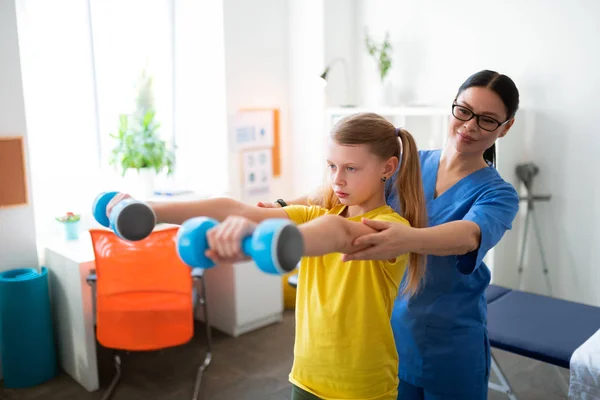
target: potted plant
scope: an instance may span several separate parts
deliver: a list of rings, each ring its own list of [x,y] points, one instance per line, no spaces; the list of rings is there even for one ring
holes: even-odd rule
[[[365,32],[365,43],[368,54],[373,57],[376,63],[379,78],[382,85],[377,88],[378,94],[378,102],[382,102],[386,103],[386,78],[389,74],[392,64],[392,45],[391,45],[389,32],[386,31],[384,39],[380,44],[372,38],[366,30]]]
[[[365,42],[368,52],[376,61],[381,81],[383,83],[392,65],[391,52],[392,54],[392,48],[389,37],[389,32],[386,31],[384,39],[382,43],[377,43],[366,31],[365,36]]]
[[[140,184],[138,195],[145,197],[151,196],[154,190],[154,180],[156,175],[166,170],[168,175],[172,175],[175,159],[174,152],[160,136],[159,131],[160,123],[156,121],[156,112],[153,105],[152,92],[152,78],[143,71],[138,84],[138,93],[136,110],[132,115],[120,114],[119,128],[117,134],[110,134],[117,142],[111,153],[110,164],[118,168],[124,178],[127,174]],[[132,172],[138,176],[132,177]]]
[[[66,240],[77,240],[79,237],[79,233],[80,215],[72,212],[66,212],[65,214],[55,218],[58,222],[62,223],[65,228],[65,235]]]

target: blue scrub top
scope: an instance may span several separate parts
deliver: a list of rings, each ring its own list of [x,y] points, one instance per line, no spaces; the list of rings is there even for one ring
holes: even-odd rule
[[[488,250],[495,246],[512,224],[518,210],[519,199],[515,189],[501,178],[496,169],[490,166],[476,171],[462,179],[435,199],[435,189],[441,150],[420,152],[421,169],[427,206],[429,227],[457,220],[469,220],[478,224],[481,231],[481,243],[479,249],[461,256],[427,256],[426,282],[420,292],[411,298],[400,296],[396,299],[392,316],[392,325],[399,358],[399,379],[438,394],[456,394],[473,392],[487,387],[490,365],[490,349],[486,328],[487,308],[485,292],[490,280],[490,270],[482,261]],[[398,196],[392,179],[386,188],[387,203],[400,212]]]

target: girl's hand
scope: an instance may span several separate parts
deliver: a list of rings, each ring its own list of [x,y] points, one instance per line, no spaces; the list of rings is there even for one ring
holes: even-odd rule
[[[109,217],[112,210],[116,204],[118,204],[120,201],[133,197],[128,194],[124,193],[117,193],[119,194],[115,195],[107,205],[106,209],[106,213],[108,217]]]
[[[362,222],[366,225],[378,231],[377,233],[369,234],[356,238],[353,244],[354,246],[371,245],[365,249],[352,253],[343,255],[343,261],[358,260],[387,260],[394,259],[403,254],[410,252],[408,243],[410,238],[414,237],[415,229],[401,223],[391,222],[375,221],[363,218]]]
[[[237,216],[232,216],[227,218],[221,223],[214,228],[207,231],[207,237],[209,248],[205,254],[217,264],[229,264],[250,259],[250,257],[244,255],[241,248],[242,239],[252,234],[256,228],[257,224],[245,218]]]

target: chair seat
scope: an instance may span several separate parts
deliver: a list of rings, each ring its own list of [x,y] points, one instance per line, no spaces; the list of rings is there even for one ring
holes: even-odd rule
[[[191,340],[193,333],[193,306],[191,297],[186,294],[151,291],[153,292],[131,292],[99,297],[98,301],[97,324],[97,333],[98,341],[105,347],[124,350],[154,350],[183,344]]]

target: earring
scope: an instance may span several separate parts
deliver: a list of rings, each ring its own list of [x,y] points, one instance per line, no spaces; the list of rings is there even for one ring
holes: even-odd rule
[[[385,176],[381,178],[382,182],[386,182],[387,180],[387,176],[386,178]]]

